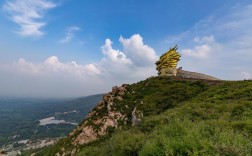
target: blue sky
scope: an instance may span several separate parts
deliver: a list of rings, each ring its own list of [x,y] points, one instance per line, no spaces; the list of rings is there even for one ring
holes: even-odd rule
[[[155,70],[155,62],[161,54],[174,45],[178,44],[182,58],[179,64],[183,69],[212,75],[219,78],[228,80],[251,79],[252,75],[251,63],[252,57],[252,3],[248,0],[214,0],[210,1],[194,0],[137,0],[106,0],[95,0],[1,0],[0,5],[0,19],[1,23],[0,30],[0,96],[28,96],[51,97],[65,97],[82,96],[109,91],[112,86],[124,83],[132,83],[157,74]]]

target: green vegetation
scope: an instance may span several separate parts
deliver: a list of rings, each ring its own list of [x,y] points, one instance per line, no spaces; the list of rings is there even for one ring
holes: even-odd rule
[[[251,155],[252,151],[252,81],[236,81],[232,82],[222,81],[208,81],[194,80],[160,77],[153,77],[127,87],[127,92],[123,97],[122,101],[118,100],[114,101],[114,109],[119,110],[128,116],[128,124],[123,126],[121,129],[114,130],[108,135],[96,141],[81,147],[77,155],[98,156],[104,156],[108,155],[117,156],[154,156],[179,155]],[[71,148],[71,139],[67,138],[62,140],[57,144],[42,152],[41,155],[55,155],[61,147]],[[131,127],[131,113],[134,108],[142,112],[144,117],[138,125]]]
[[[39,126],[39,120],[45,118],[53,116],[59,120],[64,120],[68,122],[75,123],[80,123],[87,114],[97,103],[101,99],[103,95],[95,95],[93,96],[84,97],[76,99],[47,99],[25,98],[0,98],[0,147],[3,145],[10,144],[16,141],[27,139],[31,139],[32,140],[37,139],[48,138],[63,137],[67,135],[76,126],[69,124],[54,124],[43,126]],[[65,112],[73,111],[74,110],[78,111],[78,112],[66,114]],[[54,113],[58,112],[58,114]]]

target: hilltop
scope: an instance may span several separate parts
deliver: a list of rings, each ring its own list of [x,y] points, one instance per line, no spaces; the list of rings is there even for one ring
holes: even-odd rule
[[[176,77],[152,77],[129,86],[125,84],[120,87],[114,87],[110,93],[104,95],[103,98],[82,122],[65,138],[61,140],[54,146],[36,152],[37,155],[86,155],[90,156],[105,155],[249,155],[252,151],[251,147],[252,141],[252,81],[232,81],[210,80],[191,79]]]

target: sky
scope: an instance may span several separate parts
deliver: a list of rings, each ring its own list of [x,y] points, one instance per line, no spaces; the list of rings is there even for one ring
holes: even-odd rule
[[[108,92],[114,86],[119,86],[124,83],[134,83],[152,76],[156,76],[155,63],[163,53],[173,46],[177,45],[182,56],[178,66],[186,70],[207,74],[225,80],[239,80],[252,79],[252,2],[248,0],[213,0],[209,1],[193,0],[105,0],[0,0],[0,96],[31,97],[77,97]]]

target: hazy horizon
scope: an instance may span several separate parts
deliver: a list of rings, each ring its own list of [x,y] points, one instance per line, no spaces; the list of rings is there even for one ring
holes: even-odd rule
[[[142,0],[138,1],[131,0],[123,1],[110,0],[106,1],[58,0],[2,0],[0,4],[0,17],[1,22],[0,33],[0,96],[60,98],[79,97],[109,92],[113,86],[119,86],[124,83],[134,83],[152,76],[156,76],[155,63],[160,55],[175,45],[179,47],[178,51],[182,54],[181,60],[177,66],[187,70],[207,74],[224,80],[240,80],[252,78],[252,52],[252,19],[252,2],[248,0],[222,0],[205,1],[197,0],[170,0],[146,1]]]

